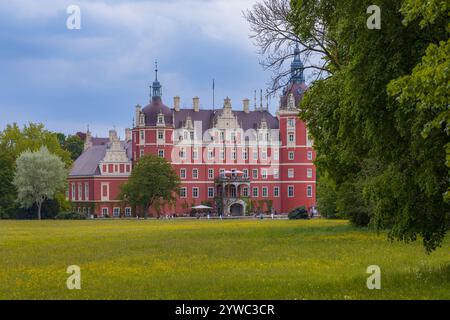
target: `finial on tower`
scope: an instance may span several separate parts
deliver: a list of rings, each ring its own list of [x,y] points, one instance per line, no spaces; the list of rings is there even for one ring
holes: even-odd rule
[[[158,73],[158,63],[156,58],[155,60],[155,81],[158,81],[158,77],[157,79]]]

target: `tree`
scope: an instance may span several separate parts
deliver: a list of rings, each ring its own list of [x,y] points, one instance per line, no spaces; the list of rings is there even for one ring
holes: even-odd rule
[[[147,217],[149,209],[154,205],[159,209],[161,206],[161,201],[172,203],[175,201],[179,186],[180,181],[178,176],[170,164],[164,159],[154,155],[148,155],[139,159],[134,168],[127,182],[121,186],[120,198],[132,205],[139,206],[144,209],[144,216]]]
[[[13,183],[17,189],[18,201],[22,207],[28,208],[36,204],[38,211],[38,219],[41,220],[41,206],[45,199],[53,199],[56,193],[65,189],[67,175],[68,173],[63,162],[60,157],[50,153],[46,147],[41,147],[38,151],[34,152],[28,151],[23,152],[16,160],[16,171],[14,176]]]
[[[63,149],[58,138],[57,134],[46,130],[43,124],[38,124],[30,123],[24,126],[22,130],[15,122],[11,126],[9,123],[4,130],[0,132],[0,147],[4,150],[12,155],[15,159],[23,152],[27,150],[34,151],[39,150],[42,146],[46,146],[49,151],[50,152],[60,157],[67,166],[71,166],[72,162],[70,152]]]
[[[24,213],[19,212],[17,202],[13,201],[17,198],[17,193],[15,188],[12,183],[13,176],[15,169],[15,162],[21,153],[27,150],[36,151],[43,146],[46,146],[49,151],[54,154],[59,156],[69,168],[72,162],[70,153],[63,149],[60,143],[60,139],[59,135],[46,130],[42,124],[35,124],[31,123],[25,126],[21,129],[16,123],[7,126],[4,130],[0,132],[0,166],[2,169],[0,173],[1,178],[0,187],[0,212],[2,218],[11,218],[21,216],[25,216]],[[58,198],[53,201],[59,201],[65,198],[62,192]],[[34,207],[31,211],[36,210]],[[61,207],[61,202],[58,206]]]
[[[323,6],[324,1],[303,1],[303,7],[300,15],[294,18],[303,20],[305,27],[292,23],[292,4],[296,7],[298,1],[282,0],[261,0],[243,14],[250,26],[252,38],[263,58],[260,62],[264,69],[272,71],[272,76],[269,86],[268,94],[274,94],[280,89],[285,87],[290,79],[290,72],[289,65],[294,54],[294,47],[298,45],[304,61],[304,69],[310,69],[317,78],[334,73],[340,66],[337,44],[328,28],[327,20],[331,17],[329,13],[332,9],[328,0]],[[317,20],[309,18],[314,16]]]
[[[63,144],[63,148],[71,154],[71,160],[75,160],[80,156],[84,149],[84,143],[79,136],[75,135],[69,135],[65,140]]]
[[[0,218],[9,218],[13,215],[15,195],[16,191],[14,186],[12,182],[14,174],[14,158],[8,153],[0,148]]]
[[[373,2],[366,0],[350,0],[346,1],[328,0],[315,1],[307,0],[294,0],[289,18],[298,37],[304,42],[315,29],[315,25],[323,25],[327,38],[335,46],[324,45],[332,54],[326,57],[326,67],[332,71],[327,78],[314,82],[306,93],[301,105],[301,118],[306,121],[317,152],[316,166],[336,184],[337,210],[355,214],[355,221],[366,222],[368,217],[377,228],[389,230],[389,238],[410,242],[421,236],[426,250],[430,251],[439,246],[449,226],[449,204],[442,195],[448,191],[449,172],[446,162],[445,150],[449,142],[447,126],[448,98],[448,50],[445,44],[448,40],[448,20],[445,1],[407,0],[403,1],[381,0],[376,4],[382,8],[381,30],[369,30],[366,25],[367,17],[366,10]],[[421,15],[427,23],[415,19]],[[328,59],[333,56],[339,59]]]

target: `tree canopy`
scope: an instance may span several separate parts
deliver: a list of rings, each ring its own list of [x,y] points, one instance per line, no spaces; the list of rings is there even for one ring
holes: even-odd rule
[[[41,219],[41,206],[45,199],[53,199],[57,192],[61,192],[65,189],[67,176],[67,170],[60,157],[50,153],[44,145],[36,152],[26,151],[20,154],[16,161],[16,171],[14,175],[13,183],[17,190],[17,200],[23,208],[28,208],[36,203],[38,210],[38,219]]]
[[[319,25],[323,26],[325,54],[320,57],[326,61],[325,67],[331,71],[327,77],[313,83],[301,103],[301,118],[305,120],[313,137],[318,156],[316,162],[321,174],[327,177],[330,188],[320,188],[335,205],[326,204],[328,210],[334,207],[339,212],[349,214],[353,222],[361,224],[371,223],[379,229],[388,229],[390,238],[413,242],[420,235],[428,252],[439,246],[450,224],[450,207],[448,201],[449,173],[449,133],[448,129],[449,107],[449,53],[448,36],[449,32],[447,3],[441,0],[407,0],[403,1],[381,0],[376,3],[381,9],[381,30],[369,30],[365,22],[369,16],[366,11],[373,1],[350,0],[346,1],[332,0],[292,0],[291,5],[292,9],[289,19],[298,36],[303,42],[308,41]]]
[[[178,191],[180,181],[178,176],[170,164],[166,160],[155,155],[148,155],[139,159],[134,167],[132,172],[127,182],[122,185],[120,198],[133,205],[141,207],[144,211],[145,218],[147,217],[149,209],[153,206],[159,208],[162,200],[167,203],[172,203],[176,198]]]

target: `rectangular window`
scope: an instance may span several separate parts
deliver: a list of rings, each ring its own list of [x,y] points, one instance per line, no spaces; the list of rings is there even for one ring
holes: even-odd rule
[[[214,198],[214,187],[208,187],[208,198]]]
[[[263,160],[267,160],[267,150],[262,150],[261,155],[261,159]]]
[[[89,200],[89,185],[86,181],[85,186],[85,191],[84,189],[85,193],[85,200]]]
[[[253,169],[252,171],[252,175],[253,179],[258,179],[258,169]]]
[[[242,152],[242,156],[243,160],[248,160],[248,153],[247,149],[244,149]]]
[[[131,217],[131,207],[126,207],[125,210],[125,216],[127,217]]]
[[[252,153],[253,153],[252,158],[253,156],[253,160],[258,160],[258,150],[256,149],[254,149]]]
[[[288,141],[292,143],[295,142],[295,135],[293,133],[289,133],[288,136]]]
[[[261,169],[262,180],[263,179],[267,179],[267,169]]]
[[[120,215],[120,208],[118,207],[114,207],[113,210],[113,216],[115,217],[119,217]]]
[[[198,187],[194,187],[192,190],[192,197],[194,198],[198,198],[199,196],[199,189]]]
[[[257,197],[259,196],[259,192],[258,187],[253,187],[252,191],[253,197]]]
[[[295,126],[295,120],[291,118],[289,118],[287,124],[288,124],[288,128],[294,128]]]
[[[294,178],[294,169],[290,168],[292,169],[288,169],[288,178]]]
[[[183,148],[179,151],[179,155],[180,159],[185,159],[186,155],[185,149]]]
[[[194,132],[192,130],[190,133],[190,140],[195,140]]]
[[[219,171],[220,177],[223,177],[225,174],[225,169],[221,168]]]
[[[194,160],[198,160],[199,156],[197,155],[199,155],[198,150],[196,147],[193,151],[193,158]]]
[[[142,130],[140,132],[140,143],[143,144],[145,143],[145,132],[146,131]]]
[[[187,189],[186,187],[182,187],[181,189],[180,187],[180,198],[186,198],[187,196]]]
[[[262,197],[268,197],[268,187],[262,187]]]
[[[274,192],[273,190],[274,197],[279,197],[279,187],[274,187]]]
[[[237,155],[236,157],[236,151],[234,148],[231,153],[231,158],[232,160],[236,160]]]
[[[310,161],[314,160],[313,159],[313,152],[312,151],[308,151],[307,154],[307,159]]]
[[[214,179],[214,169],[208,169],[208,179]]]
[[[288,197],[292,197],[290,198],[294,197],[294,186],[288,186]]]
[[[192,178],[194,179],[198,179],[198,169],[193,169],[192,172]]]
[[[214,154],[213,150],[209,149],[208,150],[208,160],[213,160],[214,156]]]
[[[242,190],[242,196],[247,197],[249,196],[248,187],[243,187]]]
[[[279,179],[279,169],[275,169],[274,167],[273,171],[273,175],[274,179]]]
[[[291,150],[288,154],[288,159],[290,160],[294,160],[294,152],[292,151]]]
[[[158,150],[158,155],[160,158],[164,158],[164,150]]]
[[[225,152],[222,148],[220,151],[220,160],[225,160]]]
[[[307,178],[312,178],[313,174],[313,172],[312,168],[307,168]]]
[[[162,141],[160,140],[164,141],[164,131],[158,131],[158,140],[159,140]]]
[[[72,183],[72,191],[71,189],[72,193],[72,198],[71,196],[72,201],[75,201],[76,199],[75,183]]]
[[[273,160],[279,160],[279,149],[274,149],[273,152]]]
[[[243,176],[244,178],[248,178],[249,177],[248,173],[248,169],[243,169]]]
[[[186,169],[182,168],[184,169],[180,169],[180,178],[182,179],[186,179]]]
[[[79,201],[82,200],[82,189],[83,191],[82,187],[82,184],[80,183],[78,183],[78,199]]]
[[[310,185],[308,185],[307,188],[307,197],[310,198],[313,196],[312,186]]]
[[[144,151],[142,148],[140,151],[140,158],[144,156]]]
[[[105,217],[109,216],[109,208],[105,207],[106,208],[102,208],[102,213],[103,217]]]

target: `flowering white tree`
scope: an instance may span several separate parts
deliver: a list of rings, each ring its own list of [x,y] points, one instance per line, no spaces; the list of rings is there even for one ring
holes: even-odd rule
[[[64,163],[58,155],[51,154],[44,145],[37,152],[25,151],[16,159],[16,171],[14,177],[13,183],[16,187],[18,196],[17,200],[23,208],[29,208],[36,203],[38,210],[38,219],[41,220],[41,206],[45,199],[53,199],[56,192],[64,190],[66,184],[66,180],[68,172],[65,167]]]

